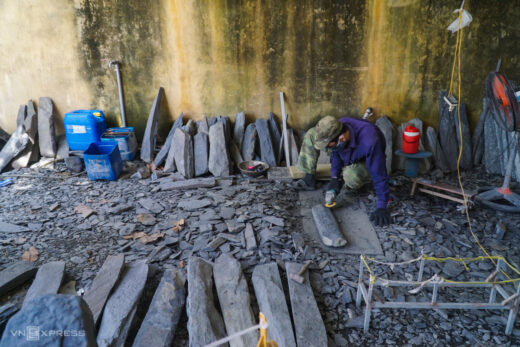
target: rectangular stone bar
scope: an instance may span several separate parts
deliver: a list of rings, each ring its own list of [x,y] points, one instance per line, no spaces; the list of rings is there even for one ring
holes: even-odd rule
[[[159,185],[160,190],[165,191],[179,189],[177,190],[200,188],[208,188],[213,187],[217,184],[215,178],[211,177],[209,178],[197,178],[188,180],[180,181],[173,181],[169,179],[162,181]]]
[[[8,265],[5,269],[0,272],[0,298],[9,291],[21,285],[32,278],[33,278],[38,268],[32,262],[18,261]]]
[[[289,278],[290,273],[298,274],[304,264],[286,262],[286,268],[292,313],[296,337],[296,342],[299,347],[327,346],[327,335],[324,323],[322,318],[309,281],[308,270],[303,274],[304,282],[301,284]]]
[[[313,206],[312,211],[313,219],[317,228],[319,234],[322,241],[326,246],[333,247],[340,247],[345,246],[347,242],[340,229],[331,209],[330,209],[321,204]]]
[[[257,119],[255,122],[256,131],[259,139],[260,147],[261,160],[265,162],[269,165],[273,167],[277,167],[277,161],[269,128],[268,121],[264,119]]]
[[[24,299],[23,305],[25,305],[29,302],[37,297],[48,294],[57,294],[62,282],[64,274],[65,268],[65,262],[61,261],[53,261],[45,264],[41,266],[36,274],[35,279],[31,285]]]

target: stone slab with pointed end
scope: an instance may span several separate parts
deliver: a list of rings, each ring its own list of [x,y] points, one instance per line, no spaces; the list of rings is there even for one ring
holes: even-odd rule
[[[197,134],[199,133],[203,133],[208,134],[209,132],[209,125],[207,116],[203,116],[203,117],[201,120],[197,121]]]
[[[196,177],[203,175],[209,172],[208,164],[209,152],[209,138],[207,133],[203,132],[198,132],[194,137],[194,173]]]
[[[387,173],[389,176],[392,170],[393,148],[394,139],[395,131],[394,127],[389,118],[385,116],[381,116],[376,122],[376,126],[380,129],[384,136],[386,141],[385,153],[386,159],[386,163]]]
[[[261,160],[265,162],[269,165],[273,167],[277,167],[277,161],[269,128],[268,121],[264,119],[258,119],[255,121],[255,125],[257,133],[259,140],[260,148]]]
[[[245,127],[245,111],[244,113],[243,111],[236,114],[234,125],[233,139],[237,146],[240,152],[241,150],[244,137]]]
[[[338,224],[331,210],[321,204],[313,206],[312,211],[313,219],[317,228],[319,234],[322,241],[326,246],[333,247],[341,247],[346,246],[347,242],[341,232]]]
[[[215,305],[213,290],[213,272],[212,265],[200,258],[196,257],[190,257],[188,263],[188,277],[187,275],[188,287],[187,308],[188,322],[187,327],[189,335],[189,346],[204,346],[226,336],[225,326],[222,318]]]
[[[450,171],[449,170],[445,157],[444,153],[438,141],[437,131],[432,127],[428,127],[426,133],[426,142],[427,146],[426,147],[428,151],[432,152],[435,164],[437,168],[444,172]]]
[[[226,137],[224,127],[224,123],[218,122],[209,128],[209,134],[210,148],[209,157],[209,161],[208,166],[210,173],[217,177],[226,176],[230,176],[230,158],[227,145],[226,144]]]
[[[0,172],[15,158],[21,153],[23,152],[30,142],[30,139],[27,133],[23,130],[23,126],[19,126],[16,130],[11,136],[7,142],[2,148],[0,152]]]
[[[176,328],[185,306],[186,295],[185,284],[186,280],[185,275],[178,270],[174,269],[166,269],[156,290],[145,317],[134,340],[133,347],[139,347],[162,346],[171,346]]]
[[[165,180],[160,183],[159,187],[161,191],[176,190],[190,189],[199,188],[210,188],[216,186],[216,180],[212,176],[208,178],[199,178],[182,181],[177,181]]]
[[[32,300],[38,297],[49,294],[57,294],[62,282],[65,270],[65,261],[55,261],[44,264],[40,267],[33,282],[30,287],[24,299],[24,306]]]
[[[32,262],[18,261],[7,265],[7,267],[0,272],[0,298],[9,291],[21,285],[29,280],[33,278],[36,273],[38,268]]]
[[[29,137],[30,142],[28,143],[26,147],[17,157],[11,164],[15,169],[23,168],[28,166],[29,162],[38,160],[39,152],[39,146],[37,142],[38,122],[37,114],[34,107],[32,100],[29,100],[25,110],[27,110],[25,118],[23,124],[25,131]]]
[[[153,103],[147,122],[144,134],[140,151],[140,156],[143,161],[147,163],[152,162],[154,156],[154,152],[156,140],[158,122],[159,118],[161,104],[164,93],[164,89],[160,87],[156,96]]]
[[[182,127],[183,121],[183,114],[181,111],[181,113],[172,126],[168,134],[164,144],[154,159],[154,163],[155,167],[157,167],[163,164],[163,163],[166,159],[170,150],[172,140],[176,129]]]
[[[244,233],[246,244],[246,249],[249,250],[254,250],[257,248],[257,244],[255,236],[253,227],[251,223],[247,223],[246,226]]]
[[[245,161],[252,161],[255,157],[256,145],[258,141],[257,133],[255,124],[254,123],[247,125],[244,136],[242,143],[242,147],[241,152],[242,156]]]
[[[295,166],[298,162],[299,156],[299,148],[298,143],[296,140],[295,134],[293,130],[292,129],[288,129],[288,140],[290,156],[290,164]]]
[[[282,283],[280,277],[277,264],[275,262],[256,266],[253,271],[252,278],[254,289],[260,311],[265,315],[268,322],[269,322],[268,337],[277,342],[278,346],[292,347],[296,346],[291,320],[283,289]]]
[[[216,259],[213,268],[213,273],[218,297],[226,328],[227,335],[233,334],[256,325],[251,307],[251,299],[249,293],[248,286],[241,267],[240,263],[229,254],[223,254]],[[244,347],[255,346],[258,340],[258,332],[254,331],[236,338],[230,341],[230,347]]]
[[[103,314],[97,337],[97,342],[99,347],[114,346],[124,346],[127,337],[129,328],[134,317],[136,309],[147,280],[149,267],[146,263],[140,262],[127,267],[122,275],[122,277],[114,291],[107,301]]]
[[[296,338],[296,342],[299,347],[327,346],[327,336],[326,329],[310,284],[308,270],[303,274],[304,282],[301,284],[289,278],[290,273],[298,274],[304,264],[286,262],[286,268],[291,306]]]
[[[445,156],[448,167],[450,171],[455,171],[457,166],[458,154],[457,148],[458,150],[456,127],[454,116],[456,109],[455,107],[450,113],[449,106],[443,98],[448,94],[444,91],[440,91],[439,104],[440,108],[439,115],[439,123],[438,127],[440,144]]]
[[[92,312],[95,324],[97,324],[110,293],[119,279],[124,267],[124,254],[119,254],[114,256],[108,256],[92,283],[90,289],[86,291],[83,297]]]
[[[175,144],[172,137],[172,140],[170,144],[170,148],[164,164],[164,172],[173,172],[177,170],[177,168],[175,162],[175,154],[177,150]],[[176,133],[177,131],[179,129],[176,129]]]
[[[189,179],[194,177],[194,160],[193,143],[192,136],[186,131],[182,129],[177,129],[174,135],[172,142],[174,144],[175,150],[174,159],[175,157],[175,164],[179,173],[186,178]]]
[[[42,156],[49,158],[55,158],[57,149],[57,145],[55,137],[55,127],[54,123],[55,119],[55,112],[53,103],[51,99],[47,97],[40,97],[38,104],[38,127],[39,149]]]
[[[275,154],[277,164],[279,164],[281,160],[283,151],[280,152],[281,146],[280,147],[281,138],[281,134],[280,129],[276,120],[275,115],[271,112],[269,112],[268,118],[269,128],[271,136],[272,143]]]
[[[468,122],[466,108],[465,104],[459,104],[460,110],[460,115],[457,107],[455,109],[453,114],[456,131],[458,148],[457,155],[459,154],[460,148],[461,139],[460,138],[460,133],[462,133],[462,154],[460,160],[460,167],[463,169],[470,169],[473,167],[472,150],[472,143],[469,125]],[[460,132],[459,129],[459,115],[460,117]]]

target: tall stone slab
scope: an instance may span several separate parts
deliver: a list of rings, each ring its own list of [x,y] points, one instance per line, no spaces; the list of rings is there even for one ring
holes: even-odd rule
[[[225,134],[226,144],[229,144],[232,139],[232,134],[231,123],[229,117],[225,116],[219,116],[218,119],[218,121],[224,124],[224,128]]]
[[[38,127],[39,149],[42,156],[49,158],[55,158],[57,150],[57,145],[55,137],[55,111],[53,103],[51,99],[47,97],[40,97],[38,105]]]
[[[32,101],[33,100],[29,100],[26,109],[26,115],[23,122],[23,126],[25,131],[29,137],[30,142],[28,143],[26,147],[17,157],[12,163],[13,168],[17,169],[27,167],[30,161],[37,161],[39,156],[39,146],[37,142],[38,140],[37,134],[38,130],[38,120],[34,105]]]
[[[156,141],[157,129],[160,112],[160,108],[162,100],[164,93],[164,89],[160,87],[156,96],[153,103],[147,122],[142,142],[140,153],[141,160],[147,163],[151,163],[154,157],[154,152]]]
[[[426,147],[428,151],[432,152],[433,157],[434,161],[436,167],[443,172],[448,172],[449,170],[445,157],[439,142],[438,143],[438,138],[436,130],[432,127],[428,127],[426,133]]]
[[[268,121],[264,119],[258,119],[255,121],[255,125],[259,140],[260,148],[261,160],[265,162],[269,165],[273,167],[277,167],[277,161],[268,123]]]
[[[24,299],[24,306],[32,300],[38,297],[49,294],[57,294],[64,276],[65,266],[65,262],[61,261],[53,261],[45,264],[41,266],[36,274],[36,276]]]
[[[136,311],[137,306],[146,283],[149,269],[147,263],[141,262],[127,267],[120,281],[112,294],[107,301],[102,318],[97,337],[97,343],[99,347],[114,346],[123,346],[125,342]]]
[[[207,133],[203,132],[200,132],[195,135],[194,140],[194,169],[196,177],[203,175],[209,172],[208,166],[209,150],[209,138]]]
[[[184,309],[186,296],[185,286],[186,278],[180,271],[172,269],[166,269],[156,290],[145,317],[134,340],[133,347],[170,346],[173,340],[177,325]]]
[[[454,114],[453,113],[456,130],[458,147],[457,148],[457,156],[461,149],[461,134],[462,136],[462,152],[460,162],[460,167],[463,169],[470,169],[473,167],[472,150],[472,143],[469,125],[468,122],[466,108],[465,104],[461,104],[457,107],[460,107],[460,131],[459,128],[459,113],[456,107]]]
[[[405,125],[410,125],[415,127],[419,129],[420,131],[419,149],[420,151],[424,151],[425,150],[424,141],[425,143],[425,138],[423,128],[423,121],[418,118],[415,118],[411,120]],[[419,173],[424,174],[430,172],[432,166],[431,159],[429,158],[425,158],[419,161]]]
[[[246,120],[244,111],[243,111],[236,114],[234,126],[233,139],[237,146],[240,152],[242,148],[242,143],[244,138],[244,134],[246,126],[245,123]]]
[[[383,115],[375,122],[376,126],[380,129],[383,134],[385,138],[386,144],[385,150],[386,162],[387,174],[390,175],[392,171],[393,146],[395,132],[394,127],[388,117]]]
[[[209,125],[208,121],[207,116],[204,115],[202,119],[198,121],[197,122],[197,133],[203,133],[208,134],[209,132]]]
[[[22,125],[16,129],[16,131],[11,136],[0,152],[0,172],[2,172],[8,164],[22,152],[27,147],[30,142],[30,139],[26,132],[24,131]]]
[[[175,154],[177,150],[176,147],[175,143],[173,140],[173,136],[170,144],[170,148],[164,165],[164,172],[173,172],[177,170],[177,168],[175,162]]]
[[[501,156],[504,154],[500,152],[499,145],[499,139],[500,133],[492,112],[490,112],[484,121],[484,151],[483,162],[487,173],[494,174],[501,174],[502,172],[501,165],[502,167],[502,161]]]
[[[192,136],[186,131],[182,129],[177,129],[174,135],[173,141],[175,148],[175,155],[174,153],[175,162],[178,172],[186,178],[189,179],[194,177],[194,153]]]
[[[201,347],[222,338],[226,336],[226,332],[224,322],[215,305],[213,290],[213,270],[211,265],[200,258],[196,257],[190,257],[188,263],[188,290],[187,305],[189,344],[190,347]]]
[[[292,273],[297,274],[304,265],[301,264],[286,262],[286,268],[292,313],[295,330],[296,340],[298,347],[328,346],[327,334],[324,323],[322,318],[310,284],[308,271],[302,275],[305,280],[302,284],[295,282],[288,277]]]
[[[398,150],[402,150],[403,146],[403,134],[405,126],[405,124],[404,123],[396,127],[396,135],[394,143],[394,151]],[[405,166],[405,158],[401,156],[393,156],[392,162],[392,166],[393,170],[404,170]]]
[[[272,112],[269,112],[268,118],[269,128],[271,136],[273,148],[275,153],[276,161],[277,165],[281,162],[282,156],[283,151],[281,145],[281,133],[277,122],[275,116]]]
[[[249,161],[254,160],[255,156],[256,149],[256,145],[258,141],[257,133],[255,124],[253,123],[247,126],[245,131],[241,152],[242,156],[245,161]]]
[[[439,129],[439,137],[441,148],[442,148],[450,171],[455,171],[457,167],[458,149],[456,127],[454,116],[456,109],[455,107],[450,113],[449,109],[449,105],[445,102],[444,97],[447,96],[447,92],[441,90],[439,100],[439,105],[440,109],[438,131]]]
[[[275,262],[256,266],[253,271],[252,278],[254,289],[260,311],[265,315],[269,325],[268,333],[269,339],[276,341],[279,346],[292,347],[296,346],[294,335],[288,308],[286,301],[284,292],[277,265]]]
[[[299,148],[298,143],[295,137],[294,131],[292,129],[288,129],[287,132],[288,132],[289,146],[290,160],[291,166],[295,166],[298,162],[299,156]]]
[[[91,310],[95,324],[97,324],[110,293],[119,279],[124,267],[124,254],[120,254],[113,256],[108,256],[92,283],[91,287],[85,292],[83,298]]]
[[[485,140],[484,133],[484,123],[489,111],[489,103],[487,98],[483,98],[482,103],[482,111],[479,118],[478,122],[473,133],[472,142],[473,161],[473,165],[477,166],[481,164],[483,159],[484,153],[484,144]]]
[[[183,114],[181,111],[181,113],[172,126],[168,134],[164,144],[156,156],[154,160],[154,164],[156,168],[157,167],[163,164],[163,163],[166,159],[171,146],[172,139],[176,129],[180,127],[182,127],[183,121]]]
[[[213,271],[217,293],[225,324],[228,335],[244,330],[256,324],[251,307],[251,301],[247,283],[242,270],[240,263],[229,254],[223,254],[217,258],[213,267]],[[230,342],[230,347],[242,347],[255,346],[258,340],[258,332],[256,331],[238,337]]]
[[[210,149],[209,156],[209,161],[208,166],[210,173],[217,177],[226,176],[230,176],[230,158],[226,141],[224,126],[224,122],[218,122],[210,127],[209,134]]]

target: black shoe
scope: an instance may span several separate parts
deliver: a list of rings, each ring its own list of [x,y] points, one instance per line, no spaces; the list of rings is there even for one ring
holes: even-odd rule
[[[305,176],[301,179],[291,184],[291,187],[297,190],[311,191],[316,189],[316,183],[315,176],[310,174],[305,174]]]

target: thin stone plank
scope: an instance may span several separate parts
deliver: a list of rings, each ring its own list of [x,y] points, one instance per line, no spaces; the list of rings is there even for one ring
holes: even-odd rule
[[[322,241],[326,246],[333,247],[340,247],[345,246],[347,242],[340,230],[339,226],[331,210],[321,204],[313,206],[312,211],[313,219],[317,228],[319,234]]]
[[[154,152],[156,140],[158,122],[159,118],[161,104],[164,93],[164,89],[160,87],[156,96],[153,103],[147,122],[144,134],[140,151],[140,156],[143,161],[147,163],[152,162],[154,156]]]
[[[0,298],[9,291],[21,285],[29,280],[34,277],[36,273],[38,268],[32,262],[18,261],[8,265],[7,267],[0,272]]]
[[[30,287],[24,299],[23,305],[25,306],[26,304],[37,297],[49,294],[57,294],[63,279],[65,268],[65,261],[55,261],[44,264],[40,267],[33,282]]]
[[[187,180],[181,181],[177,181],[165,180],[160,183],[159,187],[161,191],[176,190],[190,189],[199,188],[210,188],[215,186],[216,182],[215,178],[212,177],[208,178],[198,178]]]
[[[156,156],[154,160],[154,164],[156,168],[157,167],[163,164],[163,163],[166,159],[171,146],[172,139],[176,129],[182,127],[183,121],[183,113],[181,112],[179,116],[175,121],[170,130],[168,134],[164,144]]]

